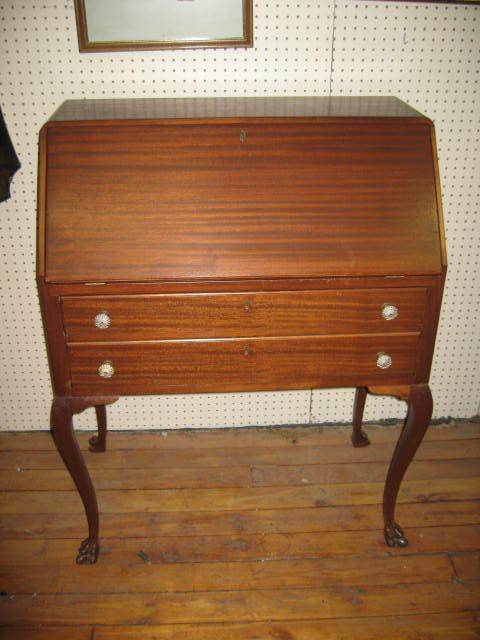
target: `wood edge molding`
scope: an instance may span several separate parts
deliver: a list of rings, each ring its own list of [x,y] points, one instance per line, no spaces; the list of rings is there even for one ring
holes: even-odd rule
[[[443,270],[444,272],[446,270],[448,263],[446,247],[446,242],[444,224],[443,206],[442,204],[440,178],[439,172],[438,155],[436,140],[435,128],[433,122],[432,122],[430,127],[433,164],[437,211],[437,219],[440,239],[441,259]]]
[[[45,124],[41,129],[39,137],[38,160],[37,193],[37,230],[36,234],[37,240],[37,253],[36,270],[38,278],[44,278],[46,271],[45,233],[46,225],[46,194],[47,178],[46,174],[47,160],[47,144],[48,128]]]

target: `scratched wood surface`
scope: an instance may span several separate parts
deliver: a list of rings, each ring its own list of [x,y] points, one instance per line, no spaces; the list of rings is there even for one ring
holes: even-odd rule
[[[381,530],[381,500],[384,474],[400,427],[368,427],[372,445],[362,450],[351,449],[348,428],[302,428],[109,434],[109,450],[103,454],[86,453],[98,490],[102,523],[102,553],[96,566],[75,566],[74,551],[85,530],[80,501],[47,433],[0,433],[0,529],[2,540],[0,559],[0,639],[11,640],[318,640],[390,638],[395,640],[446,639],[464,640],[478,638],[480,611],[480,423],[471,422],[431,427],[406,477],[399,500],[399,515],[412,543],[405,549],[389,549],[383,545]],[[86,449],[88,433],[78,435],[81,447]]]

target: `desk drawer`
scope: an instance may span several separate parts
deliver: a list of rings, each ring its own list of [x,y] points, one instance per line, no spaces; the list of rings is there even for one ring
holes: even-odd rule
[[[78,395],[118,395],[156,393],[181,393],[284,389],[295,389],[376,384],[406,384],[414,381],[415,365],[419,333],[386,335],[338,336],[187,341],[174,341],[135,343],[69,344],[73,394]],[[377,363],[378,354],[389,354],[392,364],[387,368],[380,368]],[[102,372],[112,377],[100,377],[99,370],[103,363]]]
[[[62,301],[66,334],[69,341],[162,340],[167,339],[194,339],[263,336],[318,335],[366,333],[415,332],[422,329],[427,291],[423,288],[391,288],[385,289],[334,290],[289,292],[222,294],[194,294],[131,296],[104,296],[64,297]],[[385,320],[385,305],[391,305],[388,309],[395,317],[389,320]],[[108,325],[103,328],[97,328],[96,323],[102,325]]]

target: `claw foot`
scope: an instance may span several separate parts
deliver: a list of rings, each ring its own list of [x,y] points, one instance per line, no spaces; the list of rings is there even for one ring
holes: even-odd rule
[[[386,544],[390,547],[406,547],[408,544],[408,539],[406,538],[402,529],[395,521],[385,526],[384,533]]]
[[[368,437],[366,433],[362,430],[358,431],[360,432],[356,432],[352,433],[351,437],[351,441],[353,445],[355,448],[364,447],[370,445],[370,442]]]
[[[97,539],[87,538],[81,544],[79,548],[79,552],[76,560],[77,564],[93,564],[97,561],[99,550],[99,545]]]
[[[89,450],[93,452],[104,452],[106,449],[106,444],[104,440],[100,439],[98,435],[93,435],[89,440]]]

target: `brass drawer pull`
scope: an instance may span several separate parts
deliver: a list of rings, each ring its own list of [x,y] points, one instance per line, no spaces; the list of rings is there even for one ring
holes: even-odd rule
[[[385,369],[389,368],[392,364],[392,359],[390,355],[389,355],[385,353],[381,352],[377,354],[376,362],[377,366],[377,367],[381,369]]]
[[[98,368],[98,375],[103,378],[110,378],[114,375],[115,371],[114,367],[112,362],[107,360],[102,363]]]
[[[94,321],[94,325],[99,329],[107,329],[111,324],[111,319],[106,311],[101,311],[95,316]]]
[[[245,311],[248,313],[250,313],[252,310],[252,304],[249,300],[245,302],[244,307]]]
[[[385,303],[382,308],[381,314],[384,319],[388,321],[391,320],[395,319],[398,315],[398,308],[394,305],[389,303]]]

